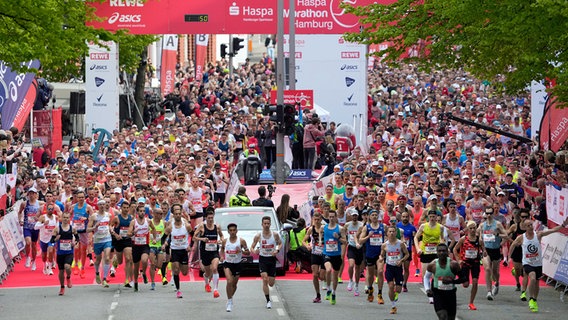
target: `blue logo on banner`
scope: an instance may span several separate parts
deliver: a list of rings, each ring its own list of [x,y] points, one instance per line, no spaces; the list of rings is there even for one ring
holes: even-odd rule
[[[95,77],[95,83],[96,87],[100,87],[105,81],[103,78]]]
[[[312,174],[311,170],[307,169],[296,169],[292,170],[287,180],[301,181],[312,180]]]
[[[349,87],[355,83],[355,79],[349,77],[345,77],[345,82],[347,87]]]
[[[270,180],[270,181],[274,180],[271,174],[270,169],[263,169],[260,175],[259,180]]]
[[[104,94],[101,94],[100,96],[95,99],[99,102],[100,102]]]
[[[0,81],[0,114],[5,104],[8,99],[8,90],[5,83],[1,78]]]

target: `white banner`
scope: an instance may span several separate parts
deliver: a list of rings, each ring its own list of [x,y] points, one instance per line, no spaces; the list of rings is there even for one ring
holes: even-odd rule
[[[562,224],[564,220],[568,217],[568,207],[566,204],[568,197],[568,189],[564,188],[560,190],[558,190],[552,186],[548,185],[550,186],[546,186],[546,208],[548,219],[553,222],[557,224]]]
[[[534,138],[537,132],[540,128],[541,119],[543,117],[546,100],[548,95],[547,96],[546,88],[542,82],[531,81],[531,137]]]
[[[358,144],[365,144],[367,117],[367,99],[366,46],[344,41],[341,35],[296,35],[296,90],[312,89],[314,93],[314,102],[330,113],[330,119],[338,124],[347,123],[354,126]],[[286,55],[289,53],[288,36],[285,36],[284,50]]]
[[[86,129],[85,135],[90,136],[93,129],[102,128],[110,132],[119,128],[119,82],[118,45],[113,42],[105,42],[109,49],[90,43],[89,46],[89,53],[86,58],[85,63],[86,67],[85,78],[85,105],[86,109],[85,122]]]
[[[541,246],[543,254],[543,273],[553,278],[556,273],[558,266],[567,242],[568,242],[568,237],[560,233],[554,233],[542,238],[541,242]]]

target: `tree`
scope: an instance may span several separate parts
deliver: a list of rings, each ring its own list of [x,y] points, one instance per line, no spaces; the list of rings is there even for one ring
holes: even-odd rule
[[[378,55],[387,54],[385,61],[396,64],[401,61],[400,57],[410,49],[419,50],[419,56],[403,59],[415,63],[425,70],[442,67],[465,69],[481,79],[504,78],[503,82],[494,84],[512,94],[526,89],[531,80],[556,79],[557,86],[552,90],[561,102],[568,102],[568,75],[567,68],[568,52],[566,48],[568,16],[568,2],[556,0],[511,0],[489,1],[437,0],[399,0],[391,4],[373,4],[368,6],[354,7],[344,3],[345,11],[359,16],[364,27],[360,33],[352,33],[345,36],[346,40],[367,44],[377,44],[390,41],[393,45]]]

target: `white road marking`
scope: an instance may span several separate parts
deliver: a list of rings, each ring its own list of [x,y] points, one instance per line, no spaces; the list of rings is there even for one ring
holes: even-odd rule
[[[280,302],[279,297],[276,295],[272,295],[271,298],[272,301],[277,303]]]
[[[111,311],[115,310],[118,305],[118,302],[114,301],[116,302],[112,302],[110,308]]]
[[[285,309],[279,308],[276,309],[276,310],[279,316],[280,316],[284,317],[286,314],[284,310]]]

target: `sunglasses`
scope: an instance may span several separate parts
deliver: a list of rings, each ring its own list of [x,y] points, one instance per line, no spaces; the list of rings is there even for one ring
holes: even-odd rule
[[[520,218],[523,219],[529,218],[529,216],[522,216],[521,214]]]

